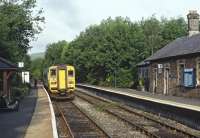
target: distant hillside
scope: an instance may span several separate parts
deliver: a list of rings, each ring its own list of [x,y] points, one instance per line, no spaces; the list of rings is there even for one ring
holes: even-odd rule
[[[43,52],[39,53],[36,53],[30,54],[31,60],[34,60],[38,58],[44,58],[45,54],[46,53],[41,53]]]

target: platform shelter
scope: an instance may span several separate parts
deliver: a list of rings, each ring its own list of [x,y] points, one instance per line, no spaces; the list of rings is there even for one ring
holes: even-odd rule
[[[10,100],[10,90],[11,88],[10,83],[10,79],[12,74],[17,71],[18,67],[14,64],[7,60],[1,57],[0,58],[0,96],[5,96],[9,97]]]

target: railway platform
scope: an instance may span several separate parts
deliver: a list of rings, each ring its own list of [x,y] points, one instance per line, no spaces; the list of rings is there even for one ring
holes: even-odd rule
[[[132,97],[149,101],[165,104],[182,108],[184,108],[197,111],[200,112],[200,101],[199,99],[189,98],[173,96],[157,94],[155,94],[148,92],[137,91],[137,90],[125,88],[119,88],[103,87],[85,84],[78,84],[78,86],[84,86],[101,90],[106,90],[104,91],[115,93]]]
[[[20,106],[18,111],[14,112],[6,112],[0,113],[0,137],[7,138],[37,138],[35,137],[42,138],[57,138],[57,132],[56,127],[55,118],[53,110],[51,103],[47,94],[42,86],[38,86],[38,89],[32,89],[29,96],[26,97],[21,101]]]
[[[56,134],[57,132],[56,127],[55,118],[50,100],[42,85],[38,87],[38,97],[34,112],[29,126],[28,127],[26,131],[25,138],[40,138],[38,137],[45,138],[54,138],[58,135]]]

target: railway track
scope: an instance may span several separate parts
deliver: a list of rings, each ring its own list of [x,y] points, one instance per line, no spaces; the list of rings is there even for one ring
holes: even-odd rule
[[[103,138],[108,138],[109,136],[88,116],[74,104],[71,102],[58,102],[54,103],[58,113],[59,113],[64,122],[65,126],[65,128],[61,128],[66,132],[64,132],[66,137],[73,138],[98,138],[96,137]],[[64,136],[59,136],[62,137]]]
[[[87,93],[83,93],[79,91],[79,93],[77,90],[76,95],[76,96],[86,101],[91,104],[98,106],[104,106],[104,111],[105,111],[110,114],[111,114],[132,125],[138,130],[140,131],[149,137],[158,138],[184,138],[198,138],[199,136],[186,132],[173,126],[168,125],[165,121],[165,123],[157,119],[155,119],[143,114],[141,111],[141,113],[135,112],[134,111],[127,108],[125,106],[119,105],[114,106],[114,107],[108,108],[105,106],[110,104],[110,101],[104,99]]]

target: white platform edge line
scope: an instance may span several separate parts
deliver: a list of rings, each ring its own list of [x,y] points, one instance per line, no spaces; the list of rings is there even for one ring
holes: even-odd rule
[[[51,118],[53,133],[53,138],[58,138],[57,127],[56,126],[56,122],[54,110],[52,104],[52,103],[48,94],[45,88],[44,89],[44,85],[43,88],[45,91],[48,98],[50,109],[51,114]]]
[[[199,113],[200,109],[198,106],[188,104],[178,103],[177,102],[164,100],[152,98],[148,97],[148,98],[146,97],[133,94],[129,94],[116,90],[116,91],[108,89],[97,87],[84,85],[82,84],[78,84],[86,87],[90,87],[96,89],[103,90],[109,92],[118,94],[123,95],[129,96],[141,99],[150,101],[163,104],[168,105],[174,106],[176,107],[183,108],[191,110],[198,111]]]

